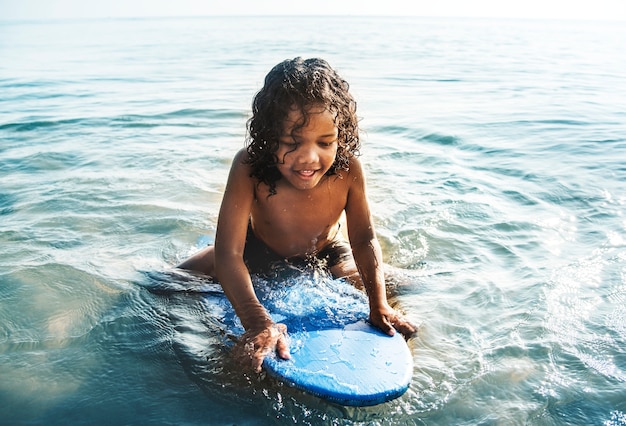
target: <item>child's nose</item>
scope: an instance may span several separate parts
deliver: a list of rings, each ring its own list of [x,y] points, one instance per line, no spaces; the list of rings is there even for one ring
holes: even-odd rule
[[[318,158],[317,149],[316,151],[315,146],[302,146],[300,150],[298,150],[299,154],[298,158],[300,163],[306,164],[313,163],[317,162]]]

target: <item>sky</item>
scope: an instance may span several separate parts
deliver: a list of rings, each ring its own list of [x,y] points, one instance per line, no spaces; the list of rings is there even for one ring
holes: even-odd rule
[[[380,15],[508,18],[617,20],[626,21],[626,0],[316,0],[312,1],[294,0],[0,0],[0,20],[31,20],[119,17],[215,16],[226,15]]]

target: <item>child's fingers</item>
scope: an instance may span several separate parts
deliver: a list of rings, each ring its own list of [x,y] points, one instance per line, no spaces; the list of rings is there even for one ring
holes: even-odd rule
[[[271,324],[273,325],[259,331],[247,331],[240,339],[235,347],[235,357],[238,358],[243,365],[248,365],[256,372],[260,372],[264,358],[275,349],[281,358],[286,359],[290,358],[288,342],[286,337],[287,327],[283,324]]]
[[[392,336],[394,335],[396,330],[395,327],[394,323],[387,318],[388,317],[383,317],[385,327],[383,330],[384,332],[390,336]]]
[[[254,372],[259,373],[261,372],[261,368],[264,357],[263,355],[259,355],[259,353],[257,353],[257,355],[253,357],[252,364],[252,368]]]
[[[398,322],[393,326],[405,337],[403,338],[408,339],[412,337],[414,337],[417,333],[417,327],[408,321],[402,320]]]
[[[395,335],[395,331],[400,332],[406,340],[412,337],[417,333],[417,327],[402,316],[392,309],[389,310],[377,313],[372,312],[370,316],[371,322],[385,333],[391,336]]]
[[[370,314],[370,320],[372,324],[379,328],[382,332],[391,336],[395,335],[395,329],[392,321],[387,316],[383,315],[376,317]]]
[[[289,346],[287,340],[284,335],[281,335],[278,340],[276,346],[276,350],[279,357],[283,359],[290,359],[290,355]]]
[[[280,334],[279,335],[276,342],[276,351],[280,358],[285,359],[289,359],[290,357],[289,345],[286,336],[287,328],[284,324],[280,323],[275,325]]]

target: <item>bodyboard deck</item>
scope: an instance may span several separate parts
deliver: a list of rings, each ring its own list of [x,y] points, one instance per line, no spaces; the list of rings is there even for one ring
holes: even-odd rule
[[[269,375],[288,385],[329,401],[348,406],[370,406],[386,402],[401,396],[409,387],[413,372],[412,354],[400,332],[390,337],[368,323],[369,306],[365,294],[342,280],[335,280],[296,273],[290,276],[268,279],[254,278],[255,292],[274,320],[287,326],[290,347],[291,359],[283,361],[274,352],[265,358],[263,366]],[[210,310],[221,319],[228,329],[227,333],[238,337],[244,331],[230,304],[225,297],[212,299]]]
[[[343,327],[301,331],[290,335],[291,345],[291,359],[283,360],[272,354],[265,359],[263,366],[270,375],[294,387],[322,398],[342,405],[353,406],[368,406],[380,404],[394,399],[405,393],[409,386],[413,371],[412,357],[409,348],[399,332],[389,337],[363,320]]]

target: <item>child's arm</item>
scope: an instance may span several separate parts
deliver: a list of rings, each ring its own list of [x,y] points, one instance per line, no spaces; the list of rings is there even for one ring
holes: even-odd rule
[[[383,266],[382,250],[375,234],[366,194],[365,180],[361,165],[358,159],[353,159],[351,163],[348,177],[351,181],[346,208],[345,207],[349,239],[351,244],[355,261],[369,299],[370,313],[370,321],[384,332],[392,336],[396,329],[407,338],[411,337],[417,330],[415,326],[398,314],[387,302]]]
[[[246,331],[236,347],[238,358],[251,363],[254,370],[259,371],[264,358],[269,353],[275,349],[281,358],[289,358],[288,344],[285,338],[286,328],[283,324],[275,324],[256,296],[252,284],[251,277],[243,259],[248,223],[254,195],[254,183],[250,176],[249,167],[243,163],[248,154],[243,149],[236,156],[233,162],[219,213],[215,245],[215,266],[217,278]]]

